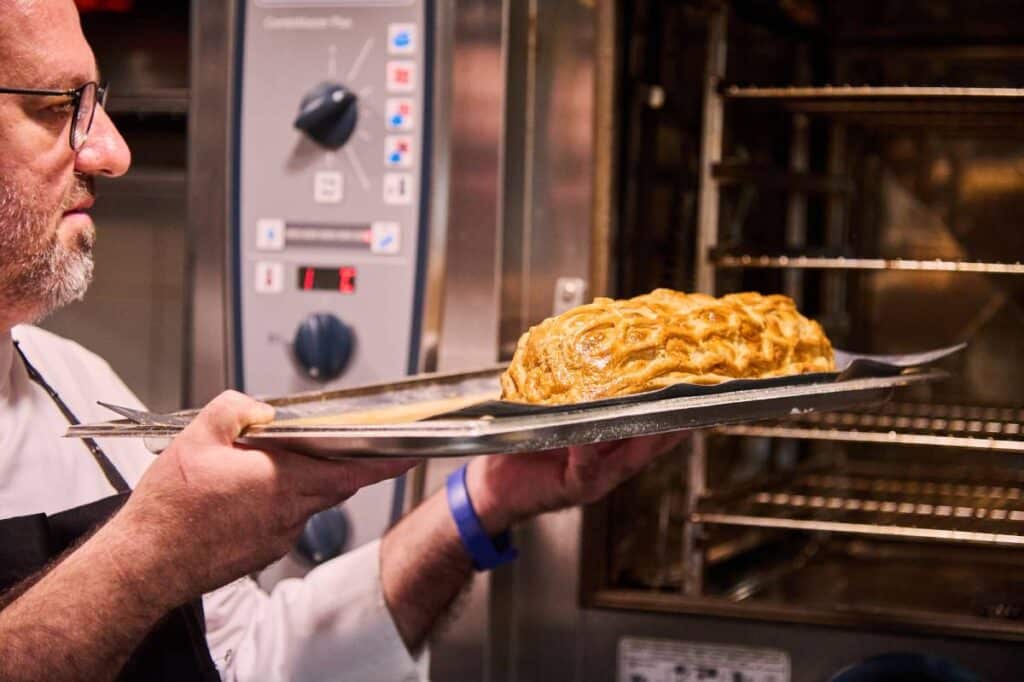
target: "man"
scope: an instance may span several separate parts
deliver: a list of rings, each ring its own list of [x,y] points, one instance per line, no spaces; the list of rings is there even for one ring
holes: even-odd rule
[[[362,486],[400,474],[413,461],[320,461],[281,451],[262,451],[233,444],[245,426],[271,421],[273,408],[231,391],[212,401],[158,459],[133,441],[99,443],[61,439],[68,420],[97,418],[94,395],[127,404],[138,403],[103,361],[70,342],[25,325],[82,296],[91,277],[93,178],[122,175],[130,164],[130,152],[102,107],[95,59],[83,36],[72,0],[0,0],[0,371],[0,588],[9,588],[0,599],[0,680],[208,679],[267,680],[305,679],[398,680],[422,678],[425,661],[420,653],[431,628],[469,580],[476,565],[491,565],[503,548],[491,539],[531,515],[596,499],[675,442],[674,437],[526,455],[476,458],[455,485],[462,498],[434,495],[377,542],[316,568],[304,580],[284,582],[268,596],[246,577],[289,550],[308,515],[347,499]]]

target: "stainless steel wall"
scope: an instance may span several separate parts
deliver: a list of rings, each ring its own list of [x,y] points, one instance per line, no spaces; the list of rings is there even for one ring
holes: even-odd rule
[[[433,230],[440,228],[446,232],[431,251],[430,281],[444,293],[436,298],[439,323],[436,340],[436,368],[441,371],[456,371],[494,364],[497,360],[500,301],[500,285],[503,124],[505,53],[503,49],[506,25],[507,4],[486,0],[447,0],[438,4],[437,81],[435,109],[435,137],[448,154],[435,156]],[[431,645],[431,677],[437,680],[483,680],[488,664],[489,599],[490,589],[488,576],[478,576],[459,601],[458,614]],[[442,486],[448,474],[462,464],[463,460],[436,460],[422,473],[422,495],[428,495]]]
[[[444,320],[440,338],[440,370],[473,368],[509,357],[520,334],[553,312],[558,279],[590,281],[594,148],[595,6],[578,0],[511,1],[459,0],[453,3],[450,188]],[[478,578],[453,612],[455,617],[433,642],[431,672],[435,680],[512,680],[571,679],[578,621],[576,575],[580,513],[575,510],[547,517],[516,531],[524,559]],[[459,462],[431,463],[424,491],[429,494]]]
[[[190,405],[203,404],[229,386],[231,339],[229,236],[229,198],[234,84],[232,63],[237,37],[236,32],[235,3],[228,0],[213,0],[192,3],[190,120],[194,122],[189,132],[189,177],[188,200],[189,246],[187,263],[190,310],[188,332],[189,352],[187,400]]]
[[[509,357],[521,332],[553,313],[558,279],[579,280],[584,287],[590,288],[590,251],[594,144],[594,105],[595,13],[593,4],[574,0],[533,0],[509,3],[506,43],[507,55],[505,121],[505,153],[503,163],[501,347],[502,356]],[[561,305],[580,303],[586,294],[577,290],[575,299],[558,301]]]

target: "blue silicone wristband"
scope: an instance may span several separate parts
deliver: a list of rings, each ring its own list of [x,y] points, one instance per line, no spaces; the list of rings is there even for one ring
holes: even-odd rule
[[[464,547],[470,556],[476,570],[483,571],[492,569],[502,564],[512,561],[518,557],[518,550],[512,546],[510,533],[506,531],[492,539],[485,531],[473,507],[466,484],[467,464],[448,475],[446,488],[448,504]]]

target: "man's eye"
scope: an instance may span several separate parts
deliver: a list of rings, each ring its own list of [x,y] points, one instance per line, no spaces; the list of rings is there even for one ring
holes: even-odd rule
[[[74,103],[71,100],[51,105],[46,109],[55,114],[63,115],[71,113],[74,107]]]

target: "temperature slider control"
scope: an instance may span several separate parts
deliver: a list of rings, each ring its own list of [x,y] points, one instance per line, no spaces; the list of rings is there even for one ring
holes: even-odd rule
[[[376,254],[396,254],[400,252],[401,229],[399,223],[390,221],[378,221],[370,224],[362,223],[349,224],[338,223],[287,222],[280,219],[262,219],[257,222],[257,233],[256,246],[259,251],[280,251],[288,247],[330,247],[363,250],[367,249]]]

